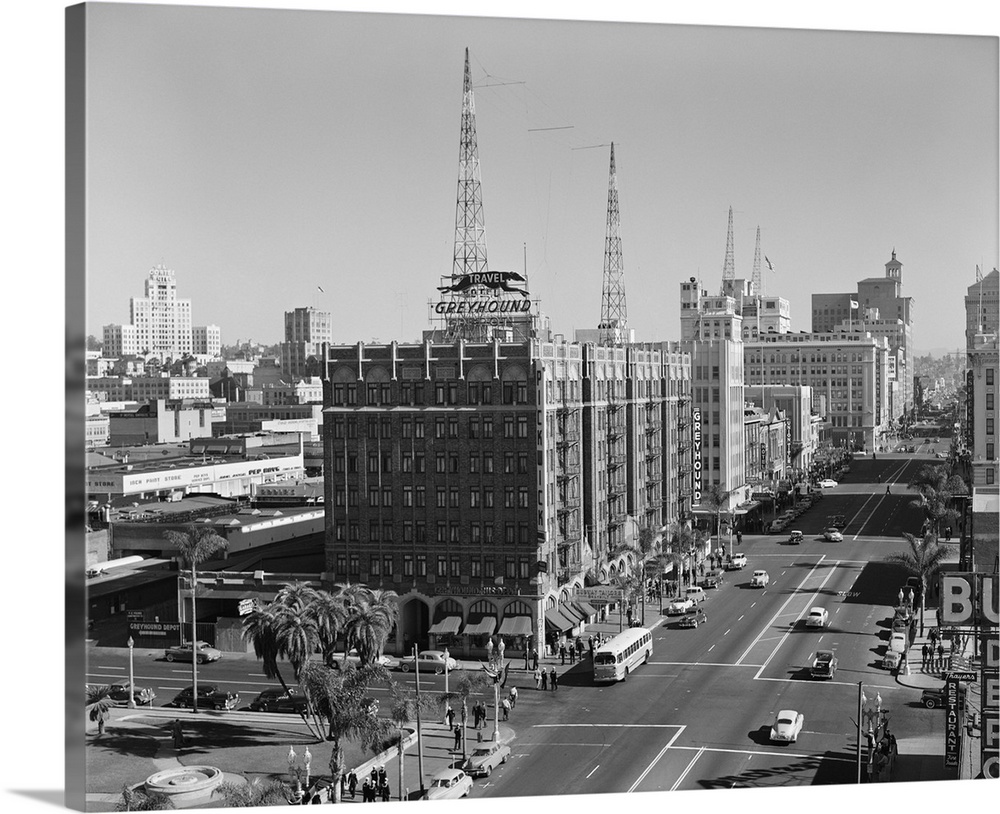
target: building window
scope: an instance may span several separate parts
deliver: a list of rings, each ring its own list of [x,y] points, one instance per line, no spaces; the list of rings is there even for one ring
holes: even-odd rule
[[[435,472],[439,474],[444,474],[446,471],[446,459],[444,453],[437,453],[435,462],[436,466]]]
[[[483,431],[482,435],[483,439],[489,440],[494,438],[494,422],[491,416],[483,419]]]
[[[449,488],[449,507],[458,509],[460,506],[460,490],[456,487]]]
[[[483,472],[486,474],[494,474],[494,461],[492,452],[487,452],[483,454]]]
[[[426,508],[426,488],[422,486],[418,486],[416,489],[416,496],[415,503],[416,507],[421,508]]]
[[[436,491],[436,507],[440,509],[447,508],[447,489],[440,487]]]
[[[469,438],[474,440],[479,438],[479,418],[471,418],[469,422]]]
[[[487,557],[483,559],[483,574],[485,578],[495,578],[495,563],[493,557]]]
[[[529,502],[529,494],[527,486],[522,486],[518,488],[518,508],[527,509]]]
[[[415,457],[415,468],[414,470],[416,474],[425,474],[426,470],[425,465],[425,457],[423,453],[417,453]]]
[[[482,578],[482,564],[480,560],[476,559],[472,559],[470,562],[470,576],[474,578]]]
[[[518,453],[518,474],[527,474],[528,470],[528,457],[527,453]]]
[[[403,499],[402,506],[408,508],[413,507],[414,503],[413,498],[413,486],[403,486]]]
[[[470,528],[470,538],[472,543],[481,543],[481,528],[478,524],[473,524]]]
[[[417,576],[424,577],[427,575],[427,556],[419,553],[416,557]]]
[[[407,577],[412,577],[414,574],[413,554],[403,554],[403,575]]]
[[[507,557],[505,563],[505,576],[508,578],[513,579],[517,577],[516,565],[516,560],[512,557]]]
[[[369,487],[369,507],[377,507],[379,504],[379,491],[378,487]]]
[[[514,474],[515,470],[515,457],[513,452],[504,453],[504,459],[503,470],[504,474]]]
[[[383,555],[383,576],[387,577],[391,577],[393,573],[393,559],[392,555]]]
[[[505,544],[512,545],[516,543],[516,528],[515,524],[511,522],[507,522],[504,529],[505,535]]]
[[[490,509],[494,508],[494,497],[495,493],[489,489],[484,489],[483,493],[484,507]]]
[[[517,416],[517,437],[521,439],[526,439],[528,436],[528,416]]]
[[[995,419],[992,417],[988,417],[986,420],[986,435],[995,435],[994,429],[995,423],[994,425]]]
[[[488,545],[492,545],[494,541],[494,537],[493,530],[494,528],[492,524],[488,524],[483,527],[483,540],[484,544]]]
[[[459,422],[457,417],[449,417],[448,422],[448,437],[451,439],[459,439]]]
[[[514,487],[509,486],[504,489],[504,508],[515,508],[515,494]]]
[[[503,438],[514,438],[514,416],[504,416],[502,420],[503,422]]]
[[[991,461],[995,459],[995,444],[989,441],[986,445],[986,459]]]
[[[994,410],[994,393],[986,393],[986,410]]]
[[[380,563],[379,559],[377,555],[370,555],[370,576],[374,576],[376,577],[380,576]]]
[[[360,575],[360,558],[359,554],[353,553],[349,555],[349,572],[352,576],[356,576]]]
[[[995,481],[995,470],[992,468],[988,468],[985,472],[986,477],[985,481],[987,485],[992,485]]]
[[[994,381],[995,371],[993,368],[986,368],[986,385],[990,386],[994,385]]]
[[[449,575],[452,577],[460,577],[460,559],[459,555],[450,555],[449,560]]]
[[[436,576],[443,578],[447,577],[447,558],[444,556],[437,556],[437,569]]]
[[[446,426],[444,418],[437,418],[435,421],[435,438],[442,439],[446,437]]]
[[[528,558],[521,557],[518,562],[519,568],[519,573],[518,575],[520,579],[528,579],[530,576],[530,562]]]
[[[419,439],[425,438],[425,430],[424,423],[422,419],[416,419],[414,422],[414,438]]]
[[[514,382],[510,381],[506,381],[502,383],[502,402],[505,404],[513,404],[515,392],[514,387]]]
[[[480,458],[475,455],[470,455],[469,462],[470,466],[469,469],[470,473],[474,474],[478,474],[481,468],[480,465]]]
[[[414,539],[414,533],[413,522],[405,521],[403,525],[403,542],[412,543]]]

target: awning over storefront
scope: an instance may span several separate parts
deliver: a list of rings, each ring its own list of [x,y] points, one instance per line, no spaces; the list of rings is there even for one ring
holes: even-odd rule
[[[747,503],[742,504],[736,508],[735,513],[737,515],[744,515],[748,513],[754,509],[761,504],[758,501],[754,500]]]
[[[462,622],[461,618],[456,616],[449,616],[437,622],[429,629],[428,633],[436,635],[452,635],[457,634]]]
[[[583,600],[574,600],[574,603],[589,617],[597,615],[598,611],[589,603]]]
[[[524,636],[531,635],[532,631],[531,617],[522,615],[516,616],[505,617],[501,624],[498,632],[500,635],[515,636]]]
[[[586,615],[581,609],[570,602],[566,602],[558,604],[558,609],[561,614],[568,619],[572,619],[574,625],[586,620]]]
[[[576,625],[576,621],[566,618],[556,607],[545,611],[545,616],[546,624],[557,630],[564,631],[572,629]]]
[[[462,633],[465,635],[492,635],[496,627],[496,617],[484,617],[478,622],[466,625]]]

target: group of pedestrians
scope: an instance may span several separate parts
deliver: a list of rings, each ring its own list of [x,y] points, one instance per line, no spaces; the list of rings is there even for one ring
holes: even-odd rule
[[[362,802],[390,801],[391,795],[388,777],[384,765],[372,767],[371,772],[365,779],[361,786]],[[355,799],[358,786],[358,778],[355,772],[351,771],[342,781],[342,795],[349,794],[350,799]]]
[[[925,644],[921,647],[922,661],[922,668],[924,672],[940,672],[947,669],[946,663],[950,658],[946,660],[945,650],[942,642],[937,642],[935,647],[936,638]]]
[[[548,672],[542,667],[538,667],[534,672],[535,685],[537,690],[545,691],[550,689],[554,692],[558,687],[558,674],[553,666]]]
[[[482,701],[478,701],[473,704],[472,710],[474,726],[474,729],[478,730],[484,726],[485,726],[487,719],[487,708],[485,702]]]

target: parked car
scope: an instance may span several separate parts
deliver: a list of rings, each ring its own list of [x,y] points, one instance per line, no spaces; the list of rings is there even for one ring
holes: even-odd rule
[[[907,634],[904,632],[891,632],[889,644],[889,650],[902,654],[906,652],[909,643]]]
[[[709,588],[720,588],[724,580],[724,571],[720,569],[716,569],[708,572],[705,576],[703,582],[703,586]]]
[[[484,743],[475,749],[465,763],[463,767],[466,772],[473,777],[490,775],[493,769],[507,762],[511,753],[509,746],[496,743]]]
[[[796,742],[804,722],[804,715],[793,710],[787,709],[778,712],[774,723],[771,728],[770,737],[771,742],[783,742],[792,743]]]
[[[669,616],[686,614],[695,607],[694,600],[687,596],[681,597],[677,597],[671,600],[667,607],[666,612]]]
[[[170,647],[165,650],[164,657],[167,662],[180,661],[191,662],[194,656],[195,650],[191,642]],[[222,656],[222,652],[202,641],[197,641],[197,662],[200,664],[219,660]]]
[[[446,799],[455,799],[468,796],[473,786],[472,778],[460,769],[448,768],[438,771],[431,779],[430,785],[421,799],[425,800]]]
[[[789,544],[801,544],[804,538],[803,532],[800,530],[793,530],[790,535],[789,540]]]
[[[881,664],[884,669],[893,670],[897,669],[899,667],[903,653],[889,649],[888,649],[884,655]]]
[[[108,694],[113,704],[118,707],[127,707],[129,702],[130,692],[130,686],[127,682],[109,685],[108,690]],[[152,688],[135,686],[132,690],[131,695],[136,705],[139,706],[145,705],[150,707],[156,696]]]
[[[421,671],[432,671],[438,674],[445,673],[446,665],[449,672],[455,670],[458,662],[451,656],[446,657],[444,651],[438,650],[426,650],[418,652],[417,661]],[[404,672],[414,669],[415,663],[412,655],[399,660],[399,669]]]
[[[207,707],[219,710],[230,710],[236,708],[239,702],[239,694],[227,691],[214,684],[198,684],[198,708]],[[194,708],[194,695],[193,686],[181,690],[174,699],[172,706]]]
[[[306,699],[300,690],[291,687],[286,691],[280,687],[264,689],[249,705],[249,709],[256,711],[290,713],[303,713],[307,707]]]
[[[846,526],[846,517],[841,514],[836,514],[828,517],[827,520],[827,525],[842,531]]]
[[[769,582],[769,576],[765,570],[755,570],[752,575],[750,583],[751,587],[766,587]]]
[[[810,611],[806,619],[806,627],[818,627],[823,628],[827,626],[829,617],[828,612],[825,608],[817,606],[810,609]]]
[[[824,539],[828,541],[837,542],[843,542],[843,535],[839,529],[835,527],[830,527],[824,531]]]
[[[946,700],[945,687],[937,688],[925,688],[921,694],[920,703],[929,709],[945,706]],[[966,691],[965,685],[960,683],[958,686],[958,699],[959,705],[963,705]]]
[[[819,486],[822,488],[834,488],[838,486],[838,482],[830,478],[826,478],[819,481]]]
[[[905,615],[895,615],[891,624],[891,632],[895,633],[897,632],[904,633],[910,629],[912,623],[911,619]]]
[[[685,596],[689,598],[696,603],[700,603],[705,601],[706,595],[704,590],[701,586],[692,586],[685,589]]]
[[[837,669],[838,661],[833,651],[824,650],[822,651],[817,651],[811,670],[811,676],[814,678],[833,678]]]
[[[741,552],[733,555],[732,559],[727,564],[726,568],[729,570],[739,570],[744,568],[747,563],[747,555]]]
[[[785,521],[776,519],[770,524],[769,529],[769,533],[779,533],[783,531],[787,525]]]

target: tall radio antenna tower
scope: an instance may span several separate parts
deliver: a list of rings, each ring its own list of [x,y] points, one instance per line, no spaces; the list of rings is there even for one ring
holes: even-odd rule
[[[730,206],[728,216],[728,228],[727,235],[726,252],[722,277],[723,283],[723,294],[726,280],[735,280],[734,247],[733,212],[732,206]]]
[[[753,292],[758,299],[764,294],[763,287],[763,280],[761,274],[760,230],[759,224],[756,233],[756,244],[753,264],[752,279]]]
[[[610,170],[607,213],[607,225],[603,279],[601,320],[599,324],[599,342],[604,345],[624,343],[627,339],[627,314],[624,283],[624,275],[620,229],[620,215],[615,162],[614,147],[612,142],[610,158]]]
[[[475,106],[468,47],[465,53],[458,187],[453,270],[453,276],[487,271],[487,253],[475,116]]]

